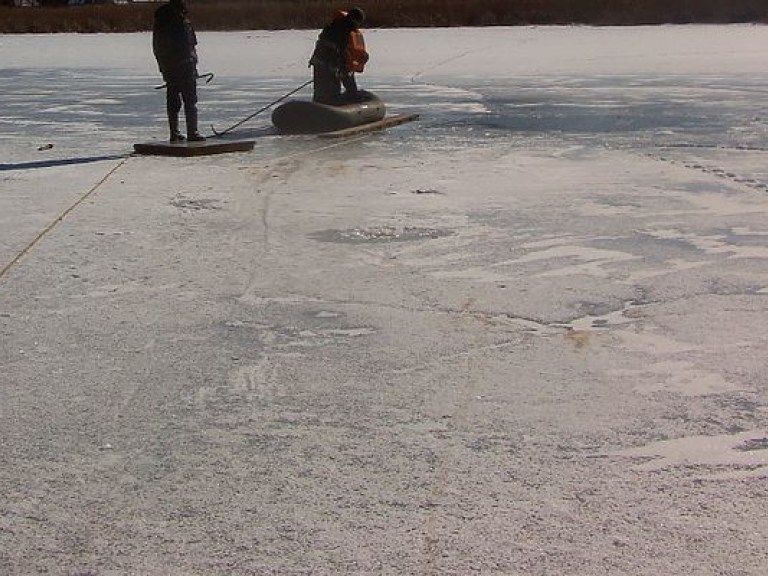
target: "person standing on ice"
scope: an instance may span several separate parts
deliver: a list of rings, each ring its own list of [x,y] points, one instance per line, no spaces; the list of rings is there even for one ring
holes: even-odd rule
[[[186,122],[187,138],[191,141],[202,141],[206,139],[198,133],[197,88],[197,55],[196,51],[197,39],[192,25],[187,16],[188,11],[184,0],[172,0],[155,10],[153,32],[153,51],[163,78],[167,85],[166,104],[171,142],[179,142],[185,139],[179,130],[179,113],[183,104]]]
[[[324,27],[318,38],[310,63],[313,68],[313,101],[324,104],[337,105],[345,102],[358,100],[361,95],[354,76],[355,72],[362,72],[369,56],[365,49],[363,37],[359,29],[365,19],[364,11],[356,6],[346,12],[340,11],[329,25]],[[343,85],[344,93],[340,92]]]

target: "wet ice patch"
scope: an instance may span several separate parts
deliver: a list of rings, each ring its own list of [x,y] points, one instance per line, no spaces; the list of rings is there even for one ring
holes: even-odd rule
[[[748,473],[765,474],[768,469],[768,451],[762,449],[766,442],[765,435],[756,430],[733,435],[709,436],[692,436],[671,440],[656,442],[640,447],[622,451],[618,454],[638,460],[637,469],[648,471],[657,471],[677,467],[706,466],[716,468],[728,467],[734,469],[746,468]]]
[[[90,105],[117,105],[124,104],[122,100],[114,98],[93,98],[84,101],[83,104]]]
[[[438,190],[432,189],[423,189],[419,188],[411,191],[411,193],[418,195],[442,195],[443,193]]]
[[[576,331],[604,330],[609,328],[636,323],[636,312],[639,307],[634,301],[624,302],[620,308],[616,309],[611,309],[609,305],[605,304],[599,305],[591,305],[585,302],[580,305],[580,309],[587,309],[592,308],[592,311],[586,315],[573,320],[566,325],[569,330]],[[601,312],[600,308],[608,308]]]
[[[735,447],[736,450],[743,451],[768,450],[768,437],[762,437],[758,438],[751,438],[743,442]]]
[[[325,319],[330,318],[337,318],[341,316],[339,313],[327,311],[319,311],[313,315],[317,318]]]
[[[406,226],[402,227],[388,226],[376,226],[368,228],[355,228],[343,230],[324,230],[309,235],[312,239],[325,242],[359,244],[364,243],[379,243],[412,241],[438,238],[454,235],[453,231],[427,227],[416,227]]]
[[[268,296],[257,294],[254,288],[250,288],[238,299],[245,304],[255,306],[284,305],[296,305],[306,303],[311,303],[318,302],[318,299],[307,296],[296,294],[282,294],[278,296]]]
[[[544,277],[564,276],[580,274],[586,274],[603,277],[609,276],[611,266],[640,259],[635,255],[624,251],[609,250],[578,245],[562,245],[531,252],[514,260],[507,261],[505,265],[518,266],[526,265],[539,269],[537,275]]]
[[[355,327],[353,328],[347,328],[323,330],[319,331],[319,334],[332,337],[355,337],[372,335],[376,333],[376,330],[368,327]]]
[[[638,377],[642,377],[642,383],[635,385],[635,391],[644,395],[667,392],[686,397],[700,397],[740,391],[742,387],[724,378],[721,374],[708,370],[700,368],[696,363],[688,361],[673,361],[652,362]]]
[[[170,204],[175,207],[184,210],[192,211],[213,210],[218,210],[222,208],[219,200],[202,198],[198,199],[187,198],[182,196],[178,196],[171,201]]]
[[[678,230],[657,230],[652,232],[647,232],[648,236],[669,241],[673,240],[681,243],[685,243],[702,254],[711,255],[722,255],[732,258],[768,258],[768,246],[764,246],[764,238],[753,234],[746,236],[733,231],[724,230],[717,234],[708,235],[691,233]],[[747,207],[741,210],[746,211],[751,210]]]

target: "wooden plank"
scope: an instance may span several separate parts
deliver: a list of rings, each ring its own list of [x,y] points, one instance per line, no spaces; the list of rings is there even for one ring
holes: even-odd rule
[[[387,117],[381,120],[355,126],[337,131],[322,133],[318,135],[323,138],[338,138],[356,135],[375,131],[417,120],[419,119],[419,114],[411,114],[409,115],[399,115]]]
[[[248,151],[253,149],[255,142],[254,140],[210,140],[198,142],[191,142],[187,141],[179,142],[151,142],[134,144],[134,149],[135,153],[145,155],[155,155],[181,157],[187,157],[218,154],[236,152]]]

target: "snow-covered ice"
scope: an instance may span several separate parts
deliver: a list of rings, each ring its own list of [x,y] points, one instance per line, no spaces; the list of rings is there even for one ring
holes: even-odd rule
[[[0,36],[3,84],[0,137],[0,574],[245,574],[764,575],[768,569],[766,490],[768,471],[768,111],[768,28],[760,26],[668,26],[636,28],[524,28],[369,30],[365,36],[373,57],[359,83],[384,98],[391,113],[420,113],[421,121],[343,141],[268,135],[268,112],[237,132],[257,139],[253,152],[191,159],[129,156],[132,143],[165,138],[164,101],[147,34]],[[215,71],[214,82],[200,87],[201,126],[225,127],[305,82],[316,31],[200,33],[200,72]]]

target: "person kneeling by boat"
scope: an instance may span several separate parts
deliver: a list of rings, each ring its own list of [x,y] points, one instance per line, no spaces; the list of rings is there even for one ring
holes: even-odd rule
[[[153,51],[164,80],[167,85],[166,104],[170,133],[170,142],[177,142],[185,139],[179,130],[179,114],[183,101],[187,132],[187,138],[191,141],[204,141],[205,139],[198,131],[197,90],[196,82],[197,70],[196,35],[187,16],[187,8],[184,0],[172,0],[155,10],[152,42]]]
[[[362,9],[355,7],[346,12],[340,11],[330,24],[323,28],[318,38],[310,63],[313,68],[313,101],[324,104],[337,105],[360,100],[364,97],[364,91],[358,90],[354,72],[362,72],[369,56],[366,51],[362,34],[359,29],[366,17]],[[342,95],[342,85],[345,91]]]

